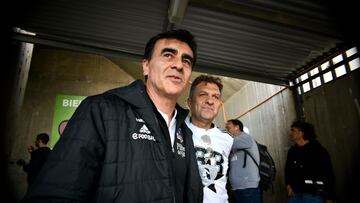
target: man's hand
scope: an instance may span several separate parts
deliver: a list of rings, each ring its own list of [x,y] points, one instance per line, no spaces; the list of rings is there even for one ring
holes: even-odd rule
[[[28,146],[27,151],[28,149],[29,154],[30,153],[34,150],[34,147],[32,146]]]
[[[294,196],[294,193],[290,185],[287,185],[286,188],[288,197],[290,197]]]

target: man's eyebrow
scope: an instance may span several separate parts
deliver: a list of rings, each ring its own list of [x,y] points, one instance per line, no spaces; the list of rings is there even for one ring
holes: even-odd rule
[[[182,58],[187,59],[191,61],[192,64],[194,60],[194,59],[191,55],[187,54],[183,54]]]
[[[178,52],[176,49],[170,48],[164,48],[163,50],[162,48],[161,54],[166,53],[164,52],[169,52],[175,54]],[[194,59],[191,55],[187,54],[183,54],[182,57],[183,59],[187,59],[191,61],[192,64],[194,60]]]
[[[172,48],[164,48],[163,50],[162,48],[161,54],[166,53],[164,52],[177,53],[177,50]]]

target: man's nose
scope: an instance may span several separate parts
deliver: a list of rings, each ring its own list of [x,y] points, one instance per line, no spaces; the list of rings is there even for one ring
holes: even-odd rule
[[[182,59],[181,57],[175,57],[173,61],[172,68],[179,70],[177,71],[181,71],[183,70],[183,66]]]
[[[215,99],[210,96],[207,96],[206,101],[207,103],[211,105],[215,103]]]

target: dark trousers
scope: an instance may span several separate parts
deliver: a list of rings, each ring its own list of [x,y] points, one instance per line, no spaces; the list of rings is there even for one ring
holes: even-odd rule
[[[233,197],[233,202],[236,203],[262,203],[262,191],[258,188],[250,188],[246,189],[242,189],[234,190],[232,191]]]

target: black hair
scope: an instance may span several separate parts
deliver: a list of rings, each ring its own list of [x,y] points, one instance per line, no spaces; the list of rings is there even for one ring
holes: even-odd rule
[[[291,126],[293,128],[297,128],[301,131],[302,131],[304,135],[303,134],[303,139],[306,140],[312,141],[316,139],[316,136],[314,128],[312,124],[302,121],[294,121]]]
[[[49,140],[49,135],[46,133],[41,133],[37,135],[36,140],[40,140],[43,142],[41,143],[47,144]]]
[[[223,86],[220,78],[207,75],[199,75],[192,83],[190,89],[189,97],[191,97],[193,94],[195,90],[196,86],[202,82],[208,83],[212,83],[217,85],[221,93]]]
[[[195,39],[195,38],[189,31],[181,29],[177,29],[179,30],[171,30],[166,32],[160,33],[150,38],[145,47],[145,53],[144,51],[143,59],[151,60],[149,59],[151,59],[156,42],[161,39],[176,39],[180,41],[184,42],[188,44],[192,51],[194,56],[193,57],[192,68],[193,66],[194,68],[197,57],[197,45]]]
[[[235,119],[231,119],[227,121],[230,122],[235,126],[239,126],[240,131],[243,132],[243,123],[239,120]]]

